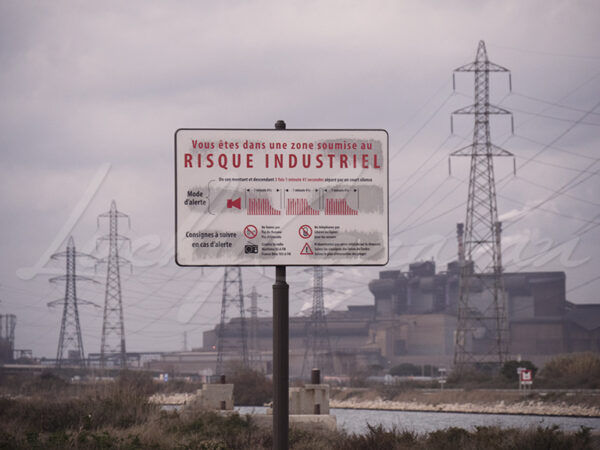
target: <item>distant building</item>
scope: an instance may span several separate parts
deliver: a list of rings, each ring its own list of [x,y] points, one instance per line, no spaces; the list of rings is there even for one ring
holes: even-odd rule
[[[369,281],[368,286],[374,298],[371,304],[349,306],[346,311],[332,311],[326,315],[336,375],[348,375],[363,369],[380,367],[387,368],[401,363],[430,364],[440,367],[451,367],[454,351],[454,335],[457,323],[459,266],[457,262],[448,263],[445,271],[437,272],[433,261],[411,263],[407,272],[396,270],[380,271],[378,279]],[[600,304],[574,304],[566,300],[566,277],[564,272],[532,272],[504,273],[510,333],[509,357],[531,360],[539,366],[555,355],[569,352],[600,351]],[[184,369],[193,372],[215,370],[218,325],[213,329],[203,333],[203,347],[194,352],[165,354],[158,365]],[[291,317],[290,322],[290,375],[300,375],[304,354],[304,338],[308,317]],[[259,368],[267,373],[271,372],[272,318],[258,318],[257,339],[262,356]],[[473,282],[470,297],[473,307],[484,311],[490,301],[489,294],[480,286]],[[224,328],[224,337],[241,348],[240,327],[233,318]],[[483,333],[473,343],[475,349],[491,337]],[[237,359],[236,354],[230,354],[225,359]]]
[[[14,361],[15,339],[16,315],[12,314],[0,314],[0,363],[9,363]]]
[[[454,351],[454,334],[457,316],[459,267],[456,262],[449,263],[445,272],[436,273],[434,261],[410,264],[408,273],[397,271],[380,272],[380,279],[369,282],[369,287],[375,298],[376,315],[380,318],[376,327],[384,356],[393,364],[404,362],[420,362],[427,359],[428,363],[450,365]],[[504,277],[509,325],[509,354],[515,358],[520,357],[541,364],[551,356],[569,351],[581,351],[581,347],[570,340],[567,331],[573,324],[567,313],[570,304],[565,300],[565,272],[521,272],[517,273],[504,273]],[[472,283],[470,297],[471,305],[480,311],[485,311],[489,304],[491,295],[477,283]],[[477,352],[478,342],[493,338],[482,329],[482,335],[475,339],[472,345]],[[595,313],[600,319],[600,308],[595,308]]]

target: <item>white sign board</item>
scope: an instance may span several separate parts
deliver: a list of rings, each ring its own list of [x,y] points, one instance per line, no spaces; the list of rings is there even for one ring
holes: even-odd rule
[[[520,380],[521,384],[532,384],[532,371],[527,369],[522,369],[520,372]]]
[[[388,136],[385,130],[258,130],[236,129],[179,129],[175,134],[176,263],[182,266],[272,265],[385,265],[388,259]]]

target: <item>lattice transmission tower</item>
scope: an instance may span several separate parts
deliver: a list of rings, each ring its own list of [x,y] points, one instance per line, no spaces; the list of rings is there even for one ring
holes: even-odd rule
[[[249,295],[251,302],[251,307],[247,310],[250,314],[249,333],[249,346],[248,350],[249,354],[249,363],[251,368],[255,370],[262,370],[262,354],[259,342],[259,329],[258,313],[265,310],[258,307],[258,298],[263,296],[258,294],[254,285],[251,292]]]
[[[241,351],[241,361],[244,367],[248,367],[247,334],[245,316],[243,288],[241,267],[225,267],[224,271],[222,300],[221,317],[220,325],[217,331],[217,351],[218,351],[216,371],[217,376],[223,374],[224,366],[224,355],[238,353]],[[233,307],[239,313],[239,317],[231,320],[230,324],[226,327],[228,316],[228,310]]]
[[[100,364],[103,369],[108,365],[124,368],[127,366],[126,348],[120,270],[120,264],[129,264],[128,260],[119,256],[119,243],[129,239],[118,234],[118,227],[119,219],[127,219],[129,227],[130,223],[129,216],[117,210],[116,202],[113,200],[109,211],[98,216],[98,228],[100,224],[100,219],[104,218],[108,219],[109,227],[109,234],[98,239],[98,241],[108,241],[109,245],[107,257],[98,262],[107,264],[106,284],[100,356]]]
[[[501,363],[506,360],[508,349],[508,326],[501,254],[501,225],[498,218],[493,161],[494,157],[509,157],[513,154],[491,143],[489,119],[491,115],[512,115],[509,111],[489,103],[489,73],[494,72],[506,72],[510,76],[509,70],[489,61],[484,41],[479,41],[475,61],[458,68],[453,72],[474,72],[474,104],[460,109],[451,114],[474,114],[473,143],[454,152],[450,155],[470,157],[470,169],[466,218],[464,225],[458,223],[459,257],[460,266],[458,318],[455,342],[454,363],[459,370],[470,364],[481,363]]]
[[[52,307],[63,304],[63,311],[56,360],[57,367],[61,367],[65,362],[71,365],[78,365],[85,368],[86,363],[81,331],[79,315],[79,305],[90,305],[99,307],[94,303],[78,298],[76,290],[76,285],[78,280],[97,283],[96,281],[88,277],[76,275],[76,257],[86,257],[95,259],[93,256],[77,252],[74,243],[73,237],[69,237],[66,251],[53,254],[51,258],[55,260],[64,258],[66,262],[66,274],[61,276],[51,278],[50,282],[54,283],[59,282],[65,282],[65,297],[48,303],[48,307]]]
[[[305,291],[311,291],[313,296],[312,308],[310,318],[306,323],[305,330],[305,351],[301,373],[301,377],[310,374],[311,368],[316,368],[320,369],[322,374],[333,374],[334,369],[332,355],[331,346],[325,313],[324,299],[323,274],[323,266],[313,266],[313,288]]]

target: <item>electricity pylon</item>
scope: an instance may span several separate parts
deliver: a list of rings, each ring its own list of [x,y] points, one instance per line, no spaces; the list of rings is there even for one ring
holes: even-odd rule
[[[507,157],[513,154],[491,143],[489,115],[512,115],[509,111],[489,103],[489,72],[506,72],[510,75],[509,70],[489,61],[484,42],[480,40],[475,61],[458,68],[453,72],[474,72],[474,104],[457,110],[451,114],[474,114],[473,143],[454,152],[450,155],[471,157],[466,218],[463,231],[462,223],[458,228],[460,272],[458,318],[455,340],[454,363],[460,371],[467,364],[482,363],[501,363],[506,360],[508,349],[508,326],[501,254],[501,225],[498,218],[493,161],[493,157]],[[477,299],[474,292],[482,292]]]
[[[240,348],[236,343],[239,339],[241,342],[241,360],[244,367],[248,367],[247,335],[244,310],[244,300],[241,267],[225,267],[224,272],[221,316],[221,320],[217,335],[217,350],[218,352],[216,370],[217,375],[223,374],[223,359],[225,353],[239,352]],[[239,310],[239,319],[231,322],[226,331],[227,312],[230,305]]]
[[[262,366],[262,355],[259,343],[258,328],[258,312],[265,311],[258,307],[258,298],[263,296],[258,294],[254,286],[249,296],[251,300],[251,307],[247,310],[250,314],[249,339],[250,345],[248,349],[249,353],[249,363],[251,368],[255,370],[261,370]]]
[[[65,361],[65,351],[67,351],[66,359],[71,364],[85,367],[86,363],[81,331],[79,315],[79,305],[90,305],[98,307],[95,303],[77,298],[76,285],[77,280],[96,282],[96,281],[88,277],[76,275],[76,257],[85,257],[96,259],[90,255],[77,252],[74,243],[72,235],[68,241],[66,251],[53,254],[51,258],[55,260],[65,258],[66,262],[66,275],[54,277],[49,280],[54,283],[61,281],[65,281],[65,293],[64,298],[47,303],[49,307],[63,304],[63,312],[59,339],[57,351],[56,362],[57,367],[61,367]]]
[[[305,326],[305,351],[301,373],[301,377],[304,377],[306,372],[310,373],[311,368],[319,368],[323,374],[333,374],[333,364],[331,347],[327,325],[324,302],[323,271],[323,266],[313,266],[313,285],[312,289],[313,299],[311,315]]]
[[[102,218],[107,218],[109,223],[109,234],[98,239],[109,241],[108,256],[99,262],[107,264],[106,286],[104,308],[100,357],[100,364],[103,369],[110,360],[114,366],[126,368],[127,364],[123,309],[120,273],[120,263],[129,264],[129,261],[119,256],[119,242],[129,239],[118,234],[118,220],[126,218],[130,226],[129,216],[118,211],[114,199],[109,211],[98,216],[98,227]]]

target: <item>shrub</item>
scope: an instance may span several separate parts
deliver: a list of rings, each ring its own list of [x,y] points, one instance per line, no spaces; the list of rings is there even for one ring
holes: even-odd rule
[[[230,374],[227,378],[227,382],[234,384],[234,404],[241,406],[261,406],[272,400],[272,393],[273,389],[271,381],[267,379],[265,375],[260,372],[239,365],[231,366]]]
[[[600,355],[589,352],[584,353],[576,353],[556,357],[547,362],[541,370],[538,377],[541,383],[546,387],[575,388],[586,388],[595,389],[600,388]]]
[[[534,378],[538,370],[538,368],[530,361],[525,360],[523,361],[511,360],[504,363],[501,369],[501,373],[507,380],[515,383],[519,381],[519,377],[516,369],[520,367],[531,370]]]

